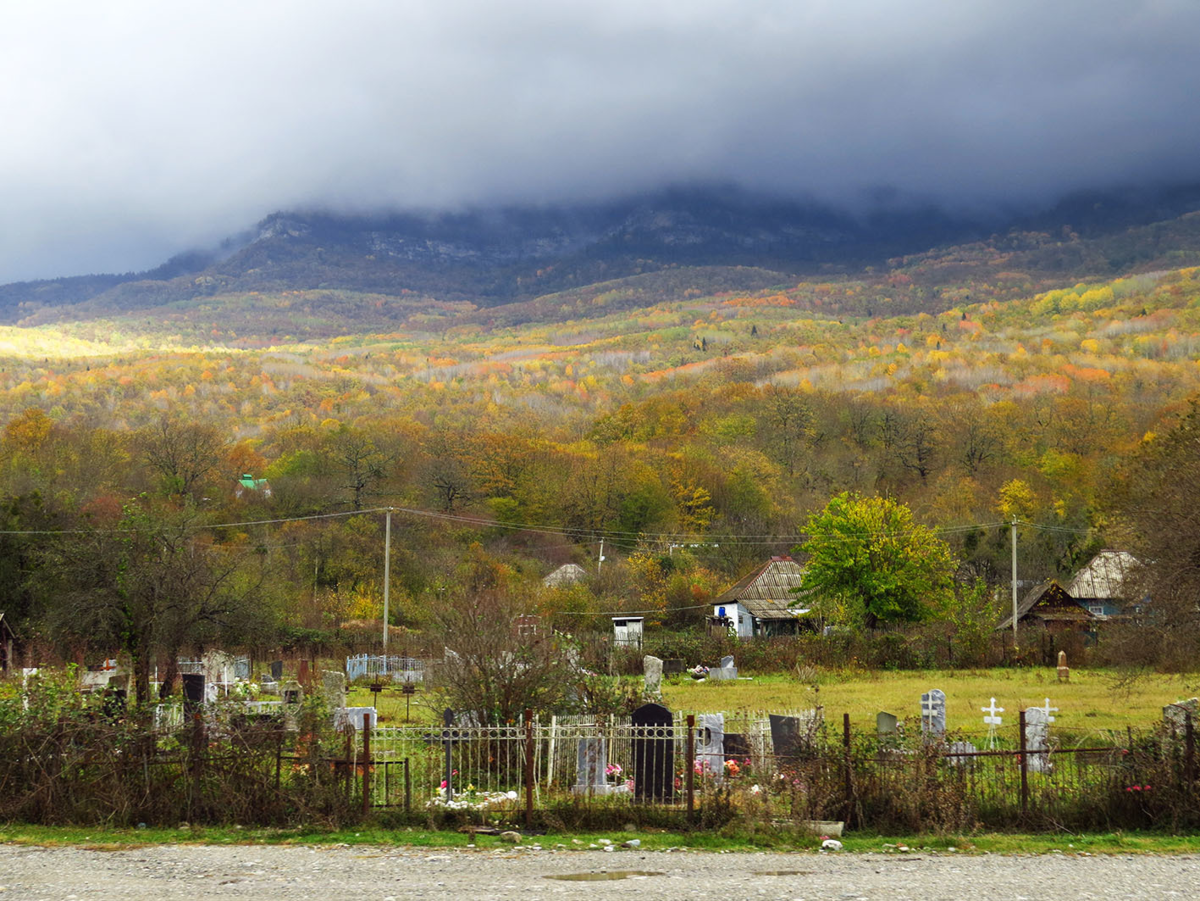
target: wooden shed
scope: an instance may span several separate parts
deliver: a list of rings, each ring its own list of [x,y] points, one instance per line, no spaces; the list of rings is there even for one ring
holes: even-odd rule
[[[1036,586],[1025,595],[1018,605],[1018,625],[1038,625],[1053,631],[1086,628],[1098,620],[1097,616],[1080,603],[1055,580],[1049,580]],[[997,630],[1011,629],[1013,617],[1010,613],[998,626]]]

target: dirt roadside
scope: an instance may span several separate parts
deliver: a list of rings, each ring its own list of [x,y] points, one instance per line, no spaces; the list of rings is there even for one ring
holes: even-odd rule
[[[607,899],[636,897],[645,901],[742,901],[746,899],[885,899],[889,901],[988,901],[1092,899],[1180,899],[1200,896],[1200,858],[1189,856],[1078,857],[1073,855],[1015,856],[735,853],[539,850],[438,850],[403,848],[264,846],[154,846],[116,851],[0,845],[0,899],[165,899],[245,898],[370,899],[374,901],[449,898],[507,901],[535,897]],[[622,870],[653,874],[574,881],[547,877],[568,875],[612,876]]]

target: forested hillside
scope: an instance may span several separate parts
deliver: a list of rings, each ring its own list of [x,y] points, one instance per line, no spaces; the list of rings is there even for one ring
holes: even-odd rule
[[[761,267],[677,265],[495,306],[392,285],[385,291],[295,288],[226,292],[115,311],[0,329],[0,470],[4,523],[0,607],[21,627],[80,649],[109,639],[92,621],[64,616],[62,604],[121,578],[96,571],[97,561],[127,553],[171,583],[174,565],[120,537],[148,532],[192,536],[169,545],[180,558],[202,541],[210,564],[184,592],[199,592],[211,579],[239,589],[202,616],[212,631],[181,634],[180,644],[237,630],[240,640],[266,640],[381,615],[382,515],[357,511],[396,507],[391,610],[394,624],[419,629],[444,593],[503,584],[552,616],[629,609],[659,609],[652,621],[697,625],[705,601],[770,554],[788,552],[801,541],[808,516],[842,491],[895,498],[946,539],[957,556],[960,584],[1006,585],[1009,520],[1022,521],[1022,579],[1068,573],[1097,548],[1124,540],[1127,468],[1180,422],[1200,386],[1200,215],[1098,237],[1023,231],[903,258],[855,273],[802,278]],[[609,562],[585,585],[542,590],[539,578],[570,560],[595,571],[601,538]],[[231,615],[252,599],[253,624]]]

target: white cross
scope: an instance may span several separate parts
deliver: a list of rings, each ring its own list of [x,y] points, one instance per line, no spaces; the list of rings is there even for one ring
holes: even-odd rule
[[[981,708],[982,712],[986,714],[984,718],[984,723],[994,726],[1002,725],[1002,718],[996,714],[1004,713],[1004,708],[1000,708],[996,707],[996,699],[992,696],[990,706]]]
[[[1045,711],[1048,724],[1056,721],[1052,713],[1059,711],[1059,708],[1050,706],[1050,699],[1045,697],[1044,705],[1041,709]]]
[[[932,729],[937,715],[941,709],[931,691],[923,695],[921,700],[922,710],[922,720]]]

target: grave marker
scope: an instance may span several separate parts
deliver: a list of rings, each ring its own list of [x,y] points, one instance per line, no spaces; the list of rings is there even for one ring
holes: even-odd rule
[[[660,704],[646,704],[634,711],[632,715],[633,734],[632,743],[634,770],[634,787],[635,797],[642,800],[671,801],[674,796],[674,738],[672,713]]]
[[[724,776],[725,748],[724,713],[716,714],[700,714],[697,721],[699,740],[697,745],[696,756],[703,771],[713,774],[719,782]]]
[[[996,699],[992,696],[989,706],[980,709],[985,715],[983,719],[984,723],[989,726],[988,743],[988,748],[994,748],[996,743],[996,733],[997,729],[1002,723],[1002,718],[997,714],[1004,713],[1004,708],[996,706]]]
[[[663,660],[648,654],[643,660],[644,668],[644,686],[645,694],[652,697],[657,697],[661,692],[661,685],[663,670]]]
[[[573,792],[577,794],[590,794],[603,795],[608,793],[606,748],[604,737],[581,737],[579,741],[577,752],[577,777]]]
[[[946,695],[941,689],[935,689],[921,695],[921,726],[922,732],[926,739],[939,739],[944,736],[946,729]]]
[[[898,732],[899,721],[896,716],[886,712],[881,712],[877,713],[876,720],[877,735],[882,737],[894,735]]]
[[[801,744],[800,719],[796,717],[773,715],[769,715],[770,726],[775,757],[779,760],[795,760],[799,755]]]
[[[1049,758],[1049,724],[1053,719],[1044,707],[1032,707],[1025,710],[1025,735],[1029,769],[1033,772],[1048,773],[1051,769]]]

